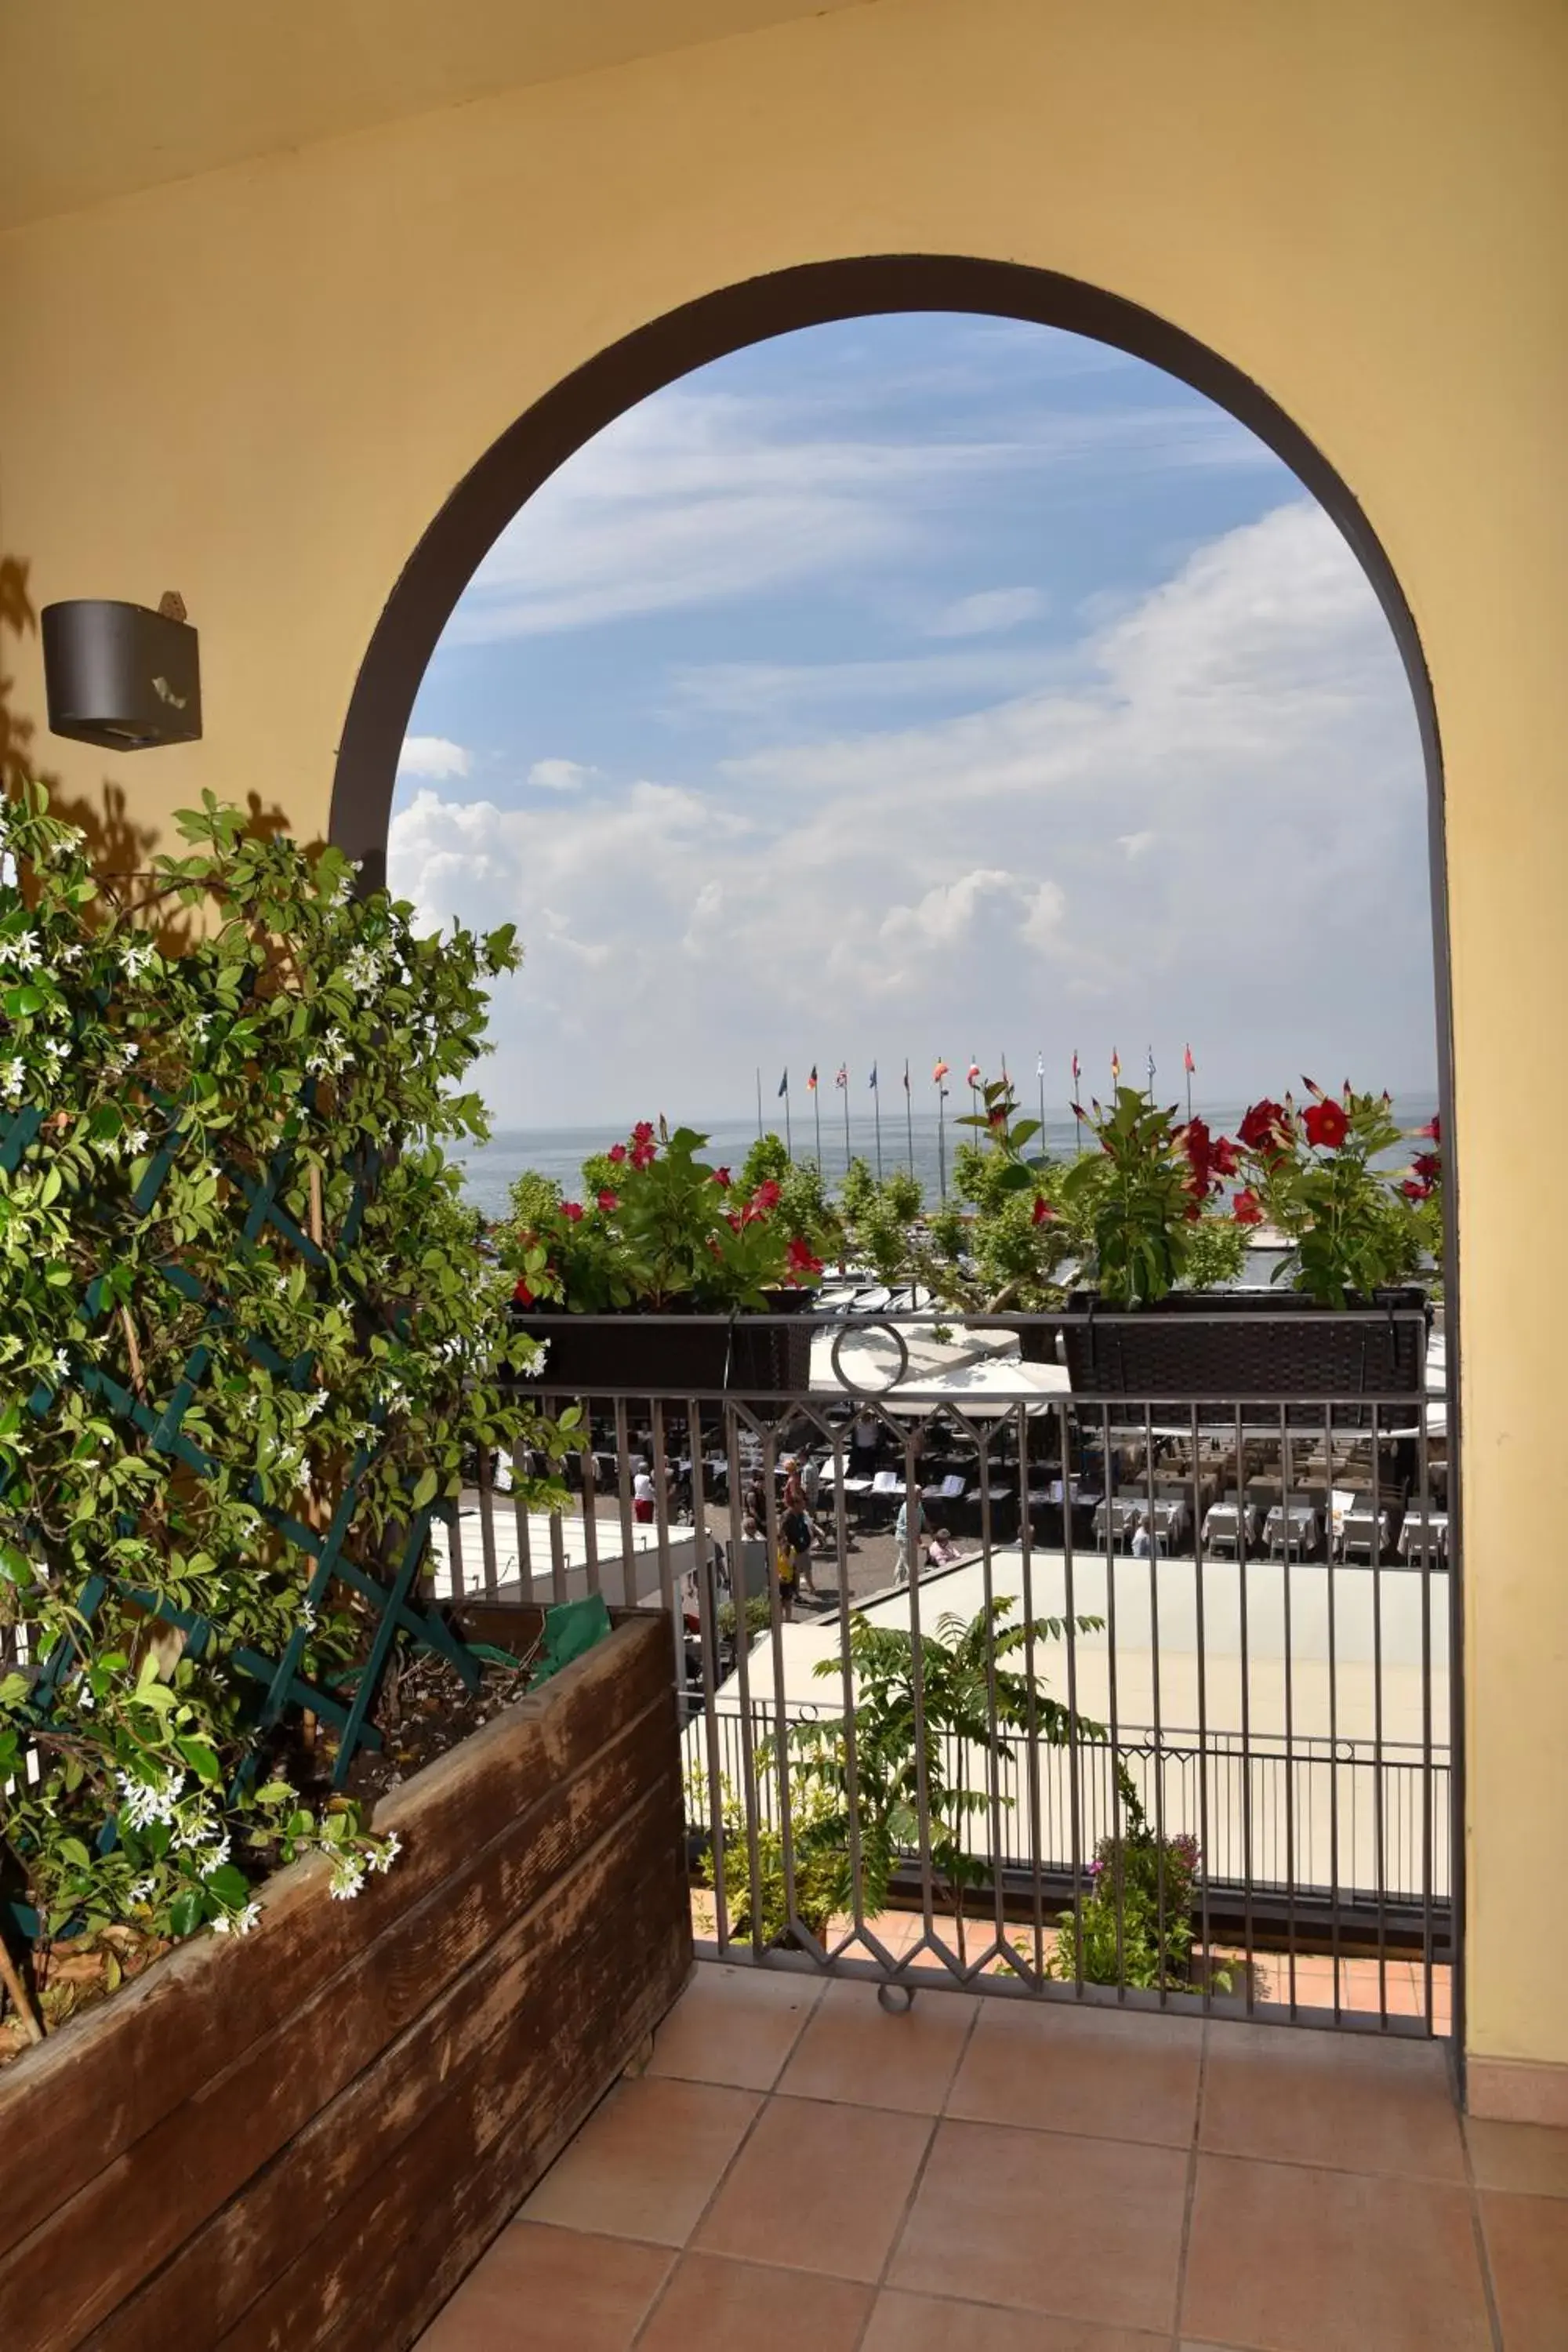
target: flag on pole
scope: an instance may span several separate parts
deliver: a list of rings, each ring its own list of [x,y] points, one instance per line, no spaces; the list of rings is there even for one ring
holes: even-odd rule
[[[1149,1092],[1152,1096],[1155,1074],[1155,1062],[1152,1044],[1147,1049],[1147,1066]]]
[[[1184,1048],[1184,1062],[1185,1073],[1190,1076],[1195,1073],[1195,1063],[1191,1047],[1189,1043]]]
[[[837,1074],[835,1082],[837,1087],[841,1089],[847,1089],[848,1080],[847,1065],[841,1063]]]
[[[966,1076],[967,1084],[973,1088],[978,1087],[982,1078],[981,1067],[977,1061],[972,1058],[967,1069]]]
[[[1110,1066],[1113,1085],[1119,1085],[1121,1074],[1121,1063],[1118,1050],[1113,1046]]]
[[[813,1064],[806,1083],[807,1090],[813,1092],[816,1090],[818,1083],[818,1074],[816,1066]]]
[[[949,1073],[950,1066],[943,1060],[939,1057],[934,1066],[932,1075],[932,1084],[939,1086]]]
[[[783,1074],[777,1092],[778,1098],[783,1098],[788,1095],[788,1075],[786,1066]]]
[[[871,1091],[878,1091],[878,1075],[877,1066],[874,1062],[869,1074],[868,1087]]]
[[[1078,1052],[1075,1048],[1072,1057],[1071,1069],[1076,1095],[1081,1076],[1081,1066]]]
[[[1037,1076],[1038,1079],[1043,1080],[1046,1073],[1043,1053],[1037,1055]]]
[[[903,1073],[903,1087],[907,1095],[910,1089],[910,1064],[906,1057]]]

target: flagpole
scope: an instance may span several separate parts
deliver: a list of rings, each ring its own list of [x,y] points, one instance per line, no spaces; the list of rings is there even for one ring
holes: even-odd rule
[[[820,1085],[819,1076],[811,1087],[813,1104],[816,1143],[816,1160],[819,1174],[823,1167],[821,1136],[820,1109]]]
[[[847,1175],[852,1157],[850,1133],[849,1093],[847,1066],[844,1066],[842,1092],[843,1097],[846,1156],[846,1175]]]
[[[876,1161],[878,1181],[879,1185],[883,1179],[882,1148],[880,1132],[879,1091],[877,1066],[874,1063],[871,1083],[874,1099],[874,1109],[876,1141]]]
[[[1040,1139],[1038,1148],[1042,1153],[1045,1150],[1046,1097],[1045,1092],[1045,1070],[1042,1052],[1037,1058],[1037,1074],[1039,1092]]]
[[[939,1079],[938,1084],[939,1109],[939,1186],[942,1202],[945,1202],[946,1193],[945,1158],[945,1115],[944,1108],[947,1090]]]
[[[757,1118],[758,1127],[758,1140],[762,1141],[764,1132],[763,1094],[760,1065],[756,1070]]]
[[[910,1176],[914,1174],[914,1158],[912,1119],[912,1098],[909,1063],[906,1057],[903,1081],[906,1098],[906,1116],[908,1144],[908,1160]]]
[[[1184,1063],[1187,1119],[1189,1126],[1193,1118],[1192,1083],[1194,1063],[1189,1044],[1184,1050]]]
[[[1155,1062],[1151,1043],[1147,1049],[1148,1090],[1150,1102],[1152,1107],[1154,1097]]]
[[[1080,1154],[1082,1150],[1081,1133],[1081,1116],[1079,1104],[1080,1084],[1080,1067],[1076,1048],[1072,1059],[1072,1093],[1071,1099],[1075,1121],[1075,1151]]]

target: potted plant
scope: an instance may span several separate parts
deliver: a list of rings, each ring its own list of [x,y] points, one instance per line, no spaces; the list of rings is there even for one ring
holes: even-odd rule
[[[824,1262],[782,1212],[783,1187],[771,1176],[751,1184],[698,1157],[708,1138],[684,1126],[672,1132],[644,1120],[585,1171],[594,1188],[584,1200],[535,1198],[536,1213],[505,1239],[502,1260],[514,1276],[513,1302],[522,1329],[549,1347],[543,1378],[552,1392],[670,1391],[678,1394],[803,1392],[810,1386],[810,1328],[747,1321],[750,1317],[795,1316],[808,1307]]]
[[[1138,1150],[1099,1149],[1068,1163],[1024,1154],[1038,1130],[1037,1120],[1019,1117],[1012,1085],[1006,1079],[984,1084],[982,1110],[958,1123],[976,1130],[976,1139],[961,1143],[954,1160],[954,1187],[970,1209],[945,1207],[928,1219],[922,1268],[938,1298],[962,1311],[1000,1315],[1016,1308],[1031,1315],[1059,1311],[1067,1305],[1072,1281],[1096,1256],[1101,1219],[1113,1198],[1120,1214],[1106,1221],[1110,1250],[1140,1223],[1163,1238],[1173,1224],[1179,1236],[1159,1257],[1155,1274],[1169,1284],[1196,1286],[1235,1279],[1245,1255],[1246,1235],[1229,1217],[1216,1214],[1206,1195],[1194,1206],[1188,1164],[1149,1154],[1150,1165],[1138,1167]],[[1055,1353],[1056,1331],[1047,1325],[1025,1323],[1019,1328],[1023,1360],[1050,1360]]]
[[[526,1698],[538,1612],[453,1612],[422,1591],[431,1515],[455,1509],[466,1459],[521,1444],[554,1464],[576,1439],[515,1381],[533,1352],[509,1324],[509,1281],[485,1259],[441,1139],[482,1129],[482,1107],[460,1084],[482,1038],[486,978],[512,961],[511,936],[418,938],[408,907],[359,889],[343,856],[257,835],[212,799],[179,820],[189,852],[136,876],[100,877],[38,785],[0,803],[0,2143],[28,2151],[0,2209],[0,2342],[23,2352],[121,2328],[151,2343],[227,2335],[259,2303],[284,2334],[314,2326],[350,2273],[366,2341],[401,2345],[541,2168],[541,2137],[579,2121],[679,1989],[690,1943],[683,1888],[671,1863],[679,1772],[666,1626],[633,1622]],[[554,1475],[520,1483],[525,1504],[560,1496]],[[634,1983],[614,1955],[635,1916]]]
[[[1059,1195],[1068,1213],[1081,1216],[1089,1244],[1085,1269],[1093,1282],[1069,1298],[1065,1349],[1073,1388],[1090,1394],[1145,1397],[1302,1398],[1419,1392],[1425,1377],[1425,1294],[1415,1280],[1426,1262],[1440,1173],[1436,1153],[1421,1155],[1417,1169],[1388,1164],[1402,1139],[1386,1097],[1344,1092],[1335,1099],[1308,1080],[1309,1103],[1264,1099],[1248,1109],[1234,1141],[1122,1087],[1113,1105],[1080,1112],[1100,1145],[1060,1177]],[[1246,1291],[1183,1290],[1209,1203],[1223,1197],[1235,1226],[1275,1229],[1288,1247],[1272,1280],[1288,1287],[1288,1305]]]

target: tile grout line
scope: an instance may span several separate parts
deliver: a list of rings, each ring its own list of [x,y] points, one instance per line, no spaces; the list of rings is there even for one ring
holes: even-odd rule
[[[1212,2021],[1205,2019],[1200,2043],[1198,2078],[1191,2139],[1189,2144],[1182,2231],[1179,2244],[1175,2299],[1170,2352],[1181,2352],[1187,2272],[1197,2179],[1209,2047]]]
[[[756,2109],[707,2199],[693,2220],[679,2247],[667,2248],[672,2257],[668,2273],[628,2342],[627,2352],[642,2342],[668,2294],[672,2283],[702,2225],[723,2189],[763,2117],[772,2105],[777,2084],[819,2008],[828,1979],[825,1977],[817,1980],[816,1990],[796,2032],[781,2059],[769,2084],[759,2093]],[[742,2088],[747,2086],[714,2084],[717,2088]],[[802,1976],[802,1983],[811,1980]]]
[[[947,2105],[982,2015],[981,1996],[973,1995],[974,2008],[966,2031],[958,2045],[942,2095],[931,2118],[928,2137],[901,2211],[889,2239],[888,2251],[877,2279],[873,2282],[871,2296],[862,2326],[857,2335],[852,2352],[860,2352],[882,2293],[887,2289],[893,2263],[903,2242],[942,2124],[947,2119]],[[912,2000],[907,2015],[913,2014]]]
[[[1475,2173],[1464,2108],[1458,2107],[1458,2121],[1473,2236],[1494,2352],[1505,2352],[1504,2337],[1479,2201],[1479,2193]],[[1451,2070],[1450,2081],[1458,2106],[1458,2087],[1457,2070]]]

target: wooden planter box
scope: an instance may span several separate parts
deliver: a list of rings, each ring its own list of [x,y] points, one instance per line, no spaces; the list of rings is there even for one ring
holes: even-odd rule
[[[243,1941],[201,1937],[0,2074],[0,2337],[6,2352],[251,2351],[404,2352],[676,2000],[692,1967],[680,1761],[667,1621],[626,1617],[606,1641],[384,1801],[374,1825],[401,1833],[400,1858],[351,1902],[329,1899],[327,1864],[315,1856],[279,1874],[264,1891],[262,1924]],[[505,1642],[537,1612],[472,1612],[476,1635]]]
[[[1417,1318],[1427,1306],[1424,1292],[1414,1288],[1378,1293],[1368,1304],[1386,1310],[1379,1320],[1356,1320],[1295,1296],[1286,1302],[1236,1293],[1172,1294],[1126,1318],[1108,1320],[1092,1294],[1076,1293],[1068,1299],[1063,1343],[1071,1390],[1078,1395],[1141,1401],[1205,1396],[1237,1401],[1421,1394],[1425,1385],[1427,1324]]]

